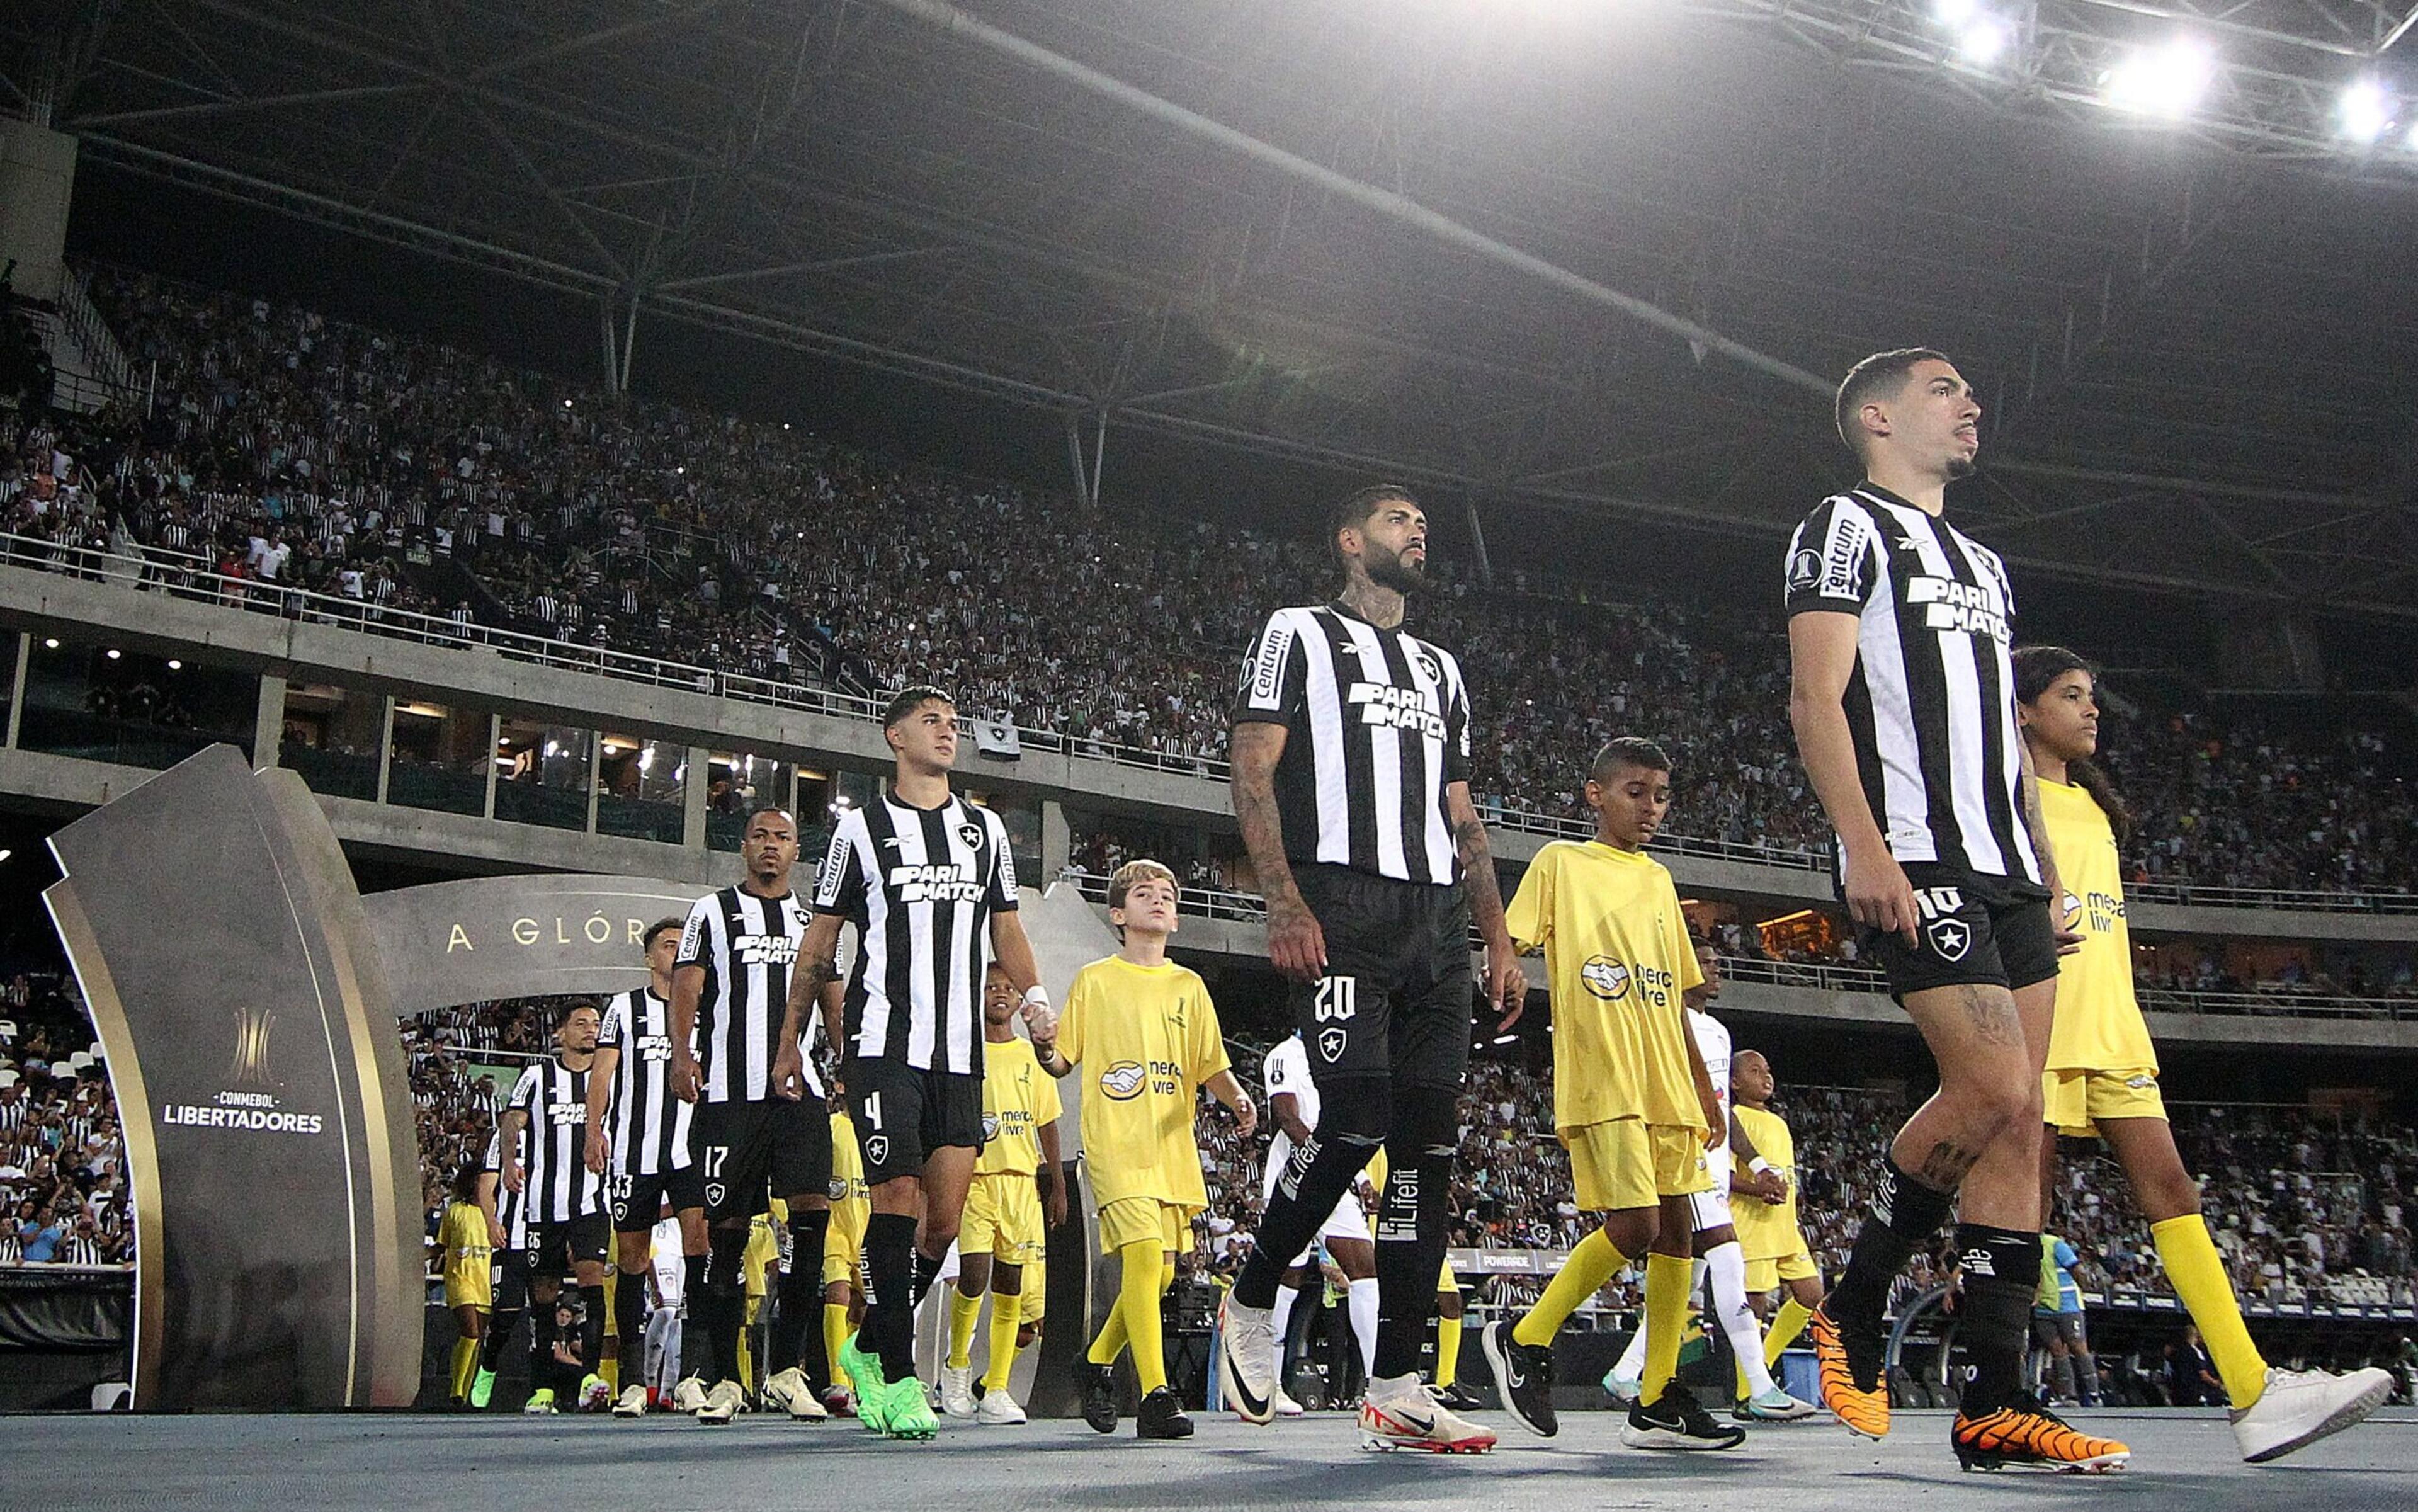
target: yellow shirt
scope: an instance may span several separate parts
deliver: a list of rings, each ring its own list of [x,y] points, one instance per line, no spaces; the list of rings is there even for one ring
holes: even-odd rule
[[[2096,802],[2079,786],[2043,780],[2038,784],[2043,813],[2065,895],[2061,902],[2066,924],[2085,938],[2080,952],[2062,958],[2046,1068],[2052,1070],[2156,1071],[2156,1055],[2135,992],[2132,953],[2118,849],[2109,822]]]
[[[977,1174],[1034,1174],[1040,1162],[1039,1127],[1057,1122],[1064,1108],[1054,1079],[1041,1069],[1029,1042],[1018,1036],[1003,1042],[985,1041],[984,1142],[975,1169]]]
[[[1767,1110],[1734,1105],[1734,1113],[1762,1160],[1787,1182],[1787,1197],[1779,1204],[1768,1204],[1737,1185],[1732,1189],[1732,1218],[1747,1260],[1785,1259],[1796,1254],[1803,1245],[1798,1226],[1798,1177],[1791,1129],[1782,1117]]]
[[[1507,910],[1507,929],[1522,945],[1543,947],[1551,990],[1555,1125],[1562,1129],[1635,1116],[1652,1124],[1706,1129],[1689,1059],[1682,994],[1703,981],[1670,873],[1654,859],[1592,841],[1553,841],[1538,851]]]
[[[451,1294],[470,1295],[490,1286],[492,1251],[484,1213],[475,1204],[456,1199],[450,1201],[440,1223],[436,1240],[444,1251],[444,1284]]]
[[[1079,1104],[1083,1148],[1097,1206],[1130,1198],[1146,1198],[1198,1213],[1208,1205],[1194,1131],[1197,1088],[1230,1065],[1214,1003],[1201,976],[1173,963],[1145,969],[1113,955],[1089,964],[1076,975],[1062,1019],[1058,1049],[1066,1061],[1081,1063],[1088,1081]]]

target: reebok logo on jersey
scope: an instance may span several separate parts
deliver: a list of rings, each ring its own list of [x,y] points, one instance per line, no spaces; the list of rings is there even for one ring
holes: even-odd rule
[[[951,863],[899,864],[889,869],[886,881],[900,904],[933,903],[975,903],[981,899],[982,888],[969,868]]]
[[[1963,959],[1972,943],[1971,926],[1960,919],[1942,918],[1930,924],[1924,933],[1934,952],[1947,961],[1953,962]]]
[[[1140,1093],[1148,1078],[1146,1069],[1140,1061],[1122,1060],[1113,1063],[1101,1074],[1100,1084],[1104,1092],[1112,1099],[1120,1101],[1129,1100]]]
[[[1344,702],[1360,708],[1360,724],[1417,731],[1429,739],[1443,741],[1447,737],[1441,709],[1434,695],[1419,688],[1400,688],[1374,682],[1351,683]]]
[[[1603,955],[1595,955],[1583,965],[1580,974],[1582,983],[1591,994],[1605,1000],[1617,1000],[1628,993],[1631,974],[1625,964]]]
[[[1926,628],[1988,635],[2003,645],[2011,639],[2003,600],[1994,587],[1987,584],[1964,584],[1949,578],[1923,575],[1909,577],[1905,588],[1908,605],[1925,607],[1924,621]]]
[[[1960,1258],[1960,1265],[1968,1276],[1983,1276],[1996,1278],[1996,1273],[1990,1251],[1984,1247],[1975,1247],[1963,1252]]]

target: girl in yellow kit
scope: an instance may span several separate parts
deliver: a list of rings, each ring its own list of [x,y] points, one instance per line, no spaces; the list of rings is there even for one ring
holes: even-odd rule
[[[1232,1111],[1246,1137],[1256,1128],[1256,1109],[1232,1073],[1214,1003],[1199,975],[1166,959],[1167,940],[1177,925],[1174,874],[1156,862],[1137,861],[1121,867],[1110,881],[1110,919],[1123,938],[1118,955],[1088,964],[1075,977],[1061,1025],[1027,1020],[1041,1068],[1061,1078],[1079,1061],[1090,1077],[1080,1099],[1081,1136],[1103,1249],[1120,1255],[1123,1277],[1119,1300],[1080,1368],[1086,1419],[1097,1431],[1114,1432],[1117,1420],[1110,1370],[1129,1344],[1142,1397],[1137,1422],[1138,1437],[1171,1439],[1190,1436],[1192,1425],[1166,1382],[1159,1296],[1173,1279],[1175,1256],[1189,1244],[1191,1218],[1208,1205],[1194,1131],[1196,1090],[1203,1086]]]
[[[452,1405],[466,1405],[492,1306],[492,1263],[497,1229],[494,1214],[481,1206],[478,1192],[482,1163],[469,1161],[457,1175],[435,1241],[441,1251],[446,1306],[455,1316],[458,1336],[451,1360],[449,1398]]]
[[[2119,844],[2130,834],[2131,817],[2105,774],[2095,766],[2099,719],[2094,672],[2080,656],[2060,647],[2032,646],[2012,652],[2020,726],[2037,772],[2041,807],[2066,896],[2059,900],[2066,927],[2083,937],[2082,947],[2061,960],[2044,1085],[2043,1193],[2053,1191],[2057,1137],[2098,1135],[2116,1157],[2146,1218],[2163,1266],[2218,1365],[2241,1453],[2252,1463],[2271,1460],[2360,1422],[2388,1397],[2392,1378],[2375,1367],[2340,1376],[2279,1369],[2267,1365],[2251,1339],[2202,1213],[2199,1191],[2179,1154],[2157,1085],[2158,1062],[2135,991]]]

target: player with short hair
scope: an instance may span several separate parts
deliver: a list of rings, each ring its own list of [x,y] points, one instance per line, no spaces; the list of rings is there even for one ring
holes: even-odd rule
[[[1758,1162],[1761,1155],[1736,1117],[1731,1090],[1733,1052],[1731,1031],[1707,1011],[1722,990],[1719,956],[1709,944],[1700,941],[1692,947],[1701,981],[1683,994],[1687,1024],[1716,1096],[1715,1125],[1722,1137],[1707,1154],[1713,1186],[1689,1198],[1695,1272],[1690,1291],[1706,1285],[1710,1292],[1709,1315],[1726,1337],[1735,1358],[1740,1390],[1731,1411],[1739,1422],[1795,1422],[1814,1415],[1820,1410],[1787,1394],[1771,1378],[1757,1319],[1748,1297],[1746,1258],[1735,1220],[1734,1191],[1770,1191],[1767,1172],[1737,1173],[1737,1162]],[[1607,1381],[1607,1390],[1618,1401],[1625,1384],[1631,1398],[1650,1343],[1647,1327],[1639,1328]]]
[[[1084,966],[1070,987],[1063,1023],[1034,1026],[1033,1051],[1042,1069],[1063,1078],[1079,1062],[1091,1069],[1080,1108],[1083,1156],[1098,1217],[1101,1250],[1118,1255],[1122,1275],[1118,1299],[1078,1371],[1086,1422],[1101,1433],[1114,1432],[1117,1422],[1111,1370],[1118,1356],[1130,1346],[1140,1398],[1136,1435],[1155,1440],[1188,1437],[1194,1428],[1166,1380],[1160,1298],[1174,1278],[1176,1259],[1191,1243],[1191,1221],[1208,1206],[1193,1122],[1197,1090],[1204,1087],[1232,1112],[1246,1138],[1256,1128],[1256,1108],[1232,1074],[1214,1000],[1200,975],[1167,959],[1167,942],[1177,927],[1178,887],[1171,870],[1152,860],[1137,860],[1121,866],[1109,881],[1109,916],[1122,941],[1117,954]]]
[[[752,1219],[779,1197],[787,1206],[791,1237],[808,1258],[782,1278],[764,1391],[766,1401],[806,1422],[827,1416],[802,1366],[806,1320],[817,1311],[832,1155],[816,1060],[807,1043],[819,1033],[819,1020],[792,1021],[793,983],[807,975],[794,969],[807,927],[806,908],[790,888],[800,844],[796,821],[783,807],[762,806],[748,814],[741,836],[742,881],[697,899],[686,916],[672,972],[671,1084],[677,1097],[696,1105],[690,1134],[691,1157],[702,1179],[703,1219],[709,1229],[705,1263],[685,1286],[689,1318],[716,1382],[694,1413],[700,1424],[727,1424],[746,1403],[738,1357],[747,1320],[745,1259]]]
[[[493,1305],[493,1256],[502,1237],[490,1198],[483,1203],[481,1198],[482,1163],[470,1160],[456,1172],[435,1241],[440,1255],[446,1306],[455,1319],[458,1334],[449,1376],[449,1402],[456,1407],[467,1404]]]
[[[1543,949],[1552,991],[1555,1127],[1570,1157],[1576,1204],[1604,1220],[1574,1248],[1534,1307],[1517,1319],[1496,1319],[1479,1336],[1509,1412],[1533,1433],[1554,1436],[1553,1339],[1568,1316],[1640,1254],[1645,1258],[1646,1353],[1640,1394],[1621,1436],[1633,1447],[1724,1450],[1743,1442],[1743,1431],[1714,1422],[1676,1375],[1691,1280],[1692,1197],[1714,1186],[1706,1154],[1724,1121],[1701,1055],[1686,1025],[1681,996],[1701,980],[1669,871],[1644,852],[1669,807],[1671,760],[1654,742],[1627,736],[1605,743],[1591,762],[1582,796],[1598,818],[1593,840],[1548,842],[1525,871],[1507,910],[1512,938]]]
[[[956,1237],[983,1138],[982,981],[993,957],[1004,968],[1036,1039],[1050,1021],[1050,1009],[1021,923],[1013,856],[1004,825],[995,814],[954,795],[949,782],[960,735],[955,701],[937,687],[903,689],[884,709],[884,738],[895,759],[889,791],[841,815],[823,864],[788,1016],[794,1029],[819,1009],[845,1056],[841,1076],[859,1139],[872,1203],[865,1240],[866,1306],[861,1332],[842,1350],[864,1423],[894,1438],[928,1442],[939,1429],[915,1366],[913,1312]],[[842,922],[856,925],[859,944],[844,995],[822,990],[839,978],[835,958]],[[790,1049],[786,1095],[800,1095],[796,1050]]]
[[[2251,1463],[2271,1460],[2359,1423],[2387,1399],[2393,1383],[2385,1370],[2368,1368],[2339,1376],[2270,1367],[2250,1338],[2222,1259],[2209,1233],[2198,1187],[2181,1160],[2159,1091],[2157,1056],[2135,994],[2119,849],[2133,826],[2128,808],[2095,758],[2100,745],[2097,675],[2084,659],[2064,648],[2034,645],[2012,653],[2019,721],[2039,778],[2042,809],[2065,871],[2060,907],[2083,946],[2061,963],[2043,1085],[2045,1127],[2041,1153],[2043,1190],[2053,1190],[2058,1136],[2102,1138],[2124,1171],[2168,1277],[2201,1333],[2226,1388],[2238,1446]]]
[[[1018,1351],[1029,1269],[1046,1254],[1046,1229],[1064,1226],[1067,1210],[1056,1123],[1064,1111],[1054,1078],[1042,1072],[1031,1045],[1015,1031],[1019,1001],[1003,968],[994,961],[985,975],[984,1143],[966,1201],[958,1239],[959,1275],[950,1300],[949,1349],[940,1382],[942,1412],[997,1426],[1024,1424],[1027,1414],[1008,1392],[1008,1376]],[[986,1291],[993,1297],[988,1359],[979,1405],[973,1397],[970,1349]]]
[[[512,1092],[497,1133],[500,1186],[512,1199],[506,1226],[518,1245],[518,1261],[507,1261],[508,1283],[531,1303],[532,1393],[523,1411],[540,1414],[558,1412],[556,1334],[561,1311],[556,1306],[564,1276],[577,1285],[581,1336],[575,1351],[582,1368],[574,1379],[578,1409],[594,1412],[609,1404],[609,1390],[595,1368],[601,1358],[604,1323],[604,1275],[610,1230],[604,1181],[585,1164],[588,1082],[600,1026],[600,1011],[591,1001],[578,1000],[567,1005],[556,1031],[556,1056],[527,1068]],[[482,1405],[494,1373],[492,1358],[474,1385],[474,1400]]]
[[[1942,354],[1925,347],[1874,354],[1850,369],[1834,401],[1838,432],[1864,466],[1865,481],[1823,502],[1796,529],[1783,562],[1792,667],[1790,716],[1807,775],[1837,835],[1837,887],[1896,998],[1925,1039],[1940,1077],[1939,1090],[1898,1132],[1845,1271],[1812,1321],[1824,1402],[1852,1432],[1877,1439],[1890,1428],[1884,1328],[1890,1287],[1914,1251],[1931,1246],[1954,1205],[1964,1285],[1959,1331],[1973,1369],[1950,1432],[1959,1463],[1971,1470],[2015,1464],[2104,1472],[2130,1459],[2123,1444],[2074,1431],[2024,1390],[2030,1296],[2038,1274],[2040,1082],[2064,935],[2046,906],[2059,889],[2026,746],[2017,733],[2010,646],[2014,596],[2002,560],[1945,520],[1947,484],[1974,471],[1981,408],[1972,388]]]
[[[1323,1098],[1322,1127],[1286,1167],[1220,1317],[1223,1395],[1246,1421],[1265,1424],[1274,1414],[1273,1308],[1282,1267],[1308,1244],[1382,1145],[1392,1167],[1374,1236],[1380,1299],[1376,1360],[1360,1412],[1364,1445],[1462,1453],[1491,1450],[1495,1435],[1446,1409],[1417,1375],[1445,1251],[1475,991],[1467,941],[1473,924],[1485,943],[1486,986],[1506,1030],[1519,1017],[1526,984],[1507,929],[1486,831],[1469,794],[1471,703],[1458,663],[1446,651],[1401,630],[1406,599],[1427,583],[1427,518],[1408,490],[1385,483],[1351,494],[1328,513],[1327,545],[1342,578],[1334,602],[1277,610],[1253,644],[1231,727],[1232,804],[1267,905],[1270,962],[1292,983],[1293,1008]]]
[[[1768,1369],[1777,1366],[1782,1354],[1801,1332],[1823,1296],[1822,1275],[1798,1226],[1796,1156],[1793,1134],[1786,1121],[1769,1107],[1777,1084],[1767,1056],[1752,1049],[1736,1052],[1732,1062],[1733,1115],[1752,1141],[1757,1155],[1750,1162],[1751,1182],[1739,1185],[1733,1195],[1733,1215],[1747,1263],[1745,1286],[1760,1315],[1768,1308],[1771,1292],[1785,1286],[1789,1296],[1766,1332],[1762,1353]]]
[[[626,1359],[643,1336],[649,1318],[645,1291],[653,1266],[652,1239],[666,1203],[677,1219],[688,1257],[700,1260],[708,1253],[702,1171],[690,1153],[692,1106],[676,1095],[670,1084],[673,973],[684,920],[667,916],[646,928],[641,941],[650,982],[613,997],[606,1007],[588,1085],[589,1109],[585,1155],[589,1170],[608,1175],[608,1196],[615,1234],[617,1275],[613,1302],[617,1338]],[[642,1416],[650,1394],[638,1372],[625,1372],[613,1411],[621,1419]]]

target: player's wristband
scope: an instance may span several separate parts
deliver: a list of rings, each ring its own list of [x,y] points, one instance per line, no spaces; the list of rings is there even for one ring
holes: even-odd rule
[[[1759,1156],[1751,1161],[1748,1168],[1751,1174],[1762,1174],[1771,1169],[1768,1161]]]

